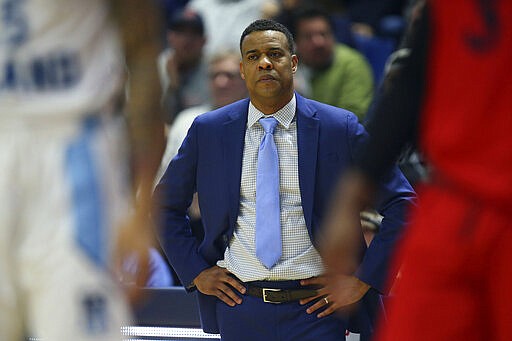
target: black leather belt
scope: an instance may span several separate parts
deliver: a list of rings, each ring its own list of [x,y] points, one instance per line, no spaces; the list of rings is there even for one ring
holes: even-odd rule
[[[296,301],[307,298],[317,295],[317,291],[313,289],[284,289],[268,288],[264,288],[248,285],[246,294],[256,297],[262,298],[264,302],[271,303],[282,303]]]

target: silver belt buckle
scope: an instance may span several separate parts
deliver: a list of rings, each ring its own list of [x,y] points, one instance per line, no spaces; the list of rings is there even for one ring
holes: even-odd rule
[[[262,288],[263,294],[263,301],[266,303],[279,304],[282,302],[277,302],[271,301],[267,299],[267,291],[278,292],[282,290],[280,289]]]

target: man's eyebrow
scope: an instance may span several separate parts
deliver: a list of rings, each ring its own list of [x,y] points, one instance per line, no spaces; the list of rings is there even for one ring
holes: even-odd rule
[[[285,50],[281,47],[271,47],[266,50],[268,51],[283,51]],[[251,53],[255,53],[259,51],[259,49],[251,49],[253,50],[249,50],[244,53],[246,55]]]

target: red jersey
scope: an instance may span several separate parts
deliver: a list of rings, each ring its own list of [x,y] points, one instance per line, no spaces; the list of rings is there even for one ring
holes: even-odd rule
[[[512,205],[512,1],[508,0],[432,0],[429,4],[431,18],[426,90],[420,124],[421,147],[436,171],[443,179],[471,195],[484,199]]]

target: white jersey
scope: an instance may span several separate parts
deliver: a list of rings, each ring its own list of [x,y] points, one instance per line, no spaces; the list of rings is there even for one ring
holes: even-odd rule
[[[119,42],[109,16],[106,0],[0,0],[0,340],[22,340],[24,333],[42,340],[68,341],[118,341],[122,339],[121,328],[131,322],[129,307],[110,270],[118,228],[132,207],[127,174],[129,170],[126,149],[127,143],[122,116],[110,115],[110,103],[117,99],[123,88],[123,67]]]
[[[104,0],[0,0],[0,118],[10,115],[14,117],[32,116],[45,117],[49,116],[80,117],[101,109],[117,98],[122,89],[123,79],[123,64],[119,40],[110,20],[107,5]]]

